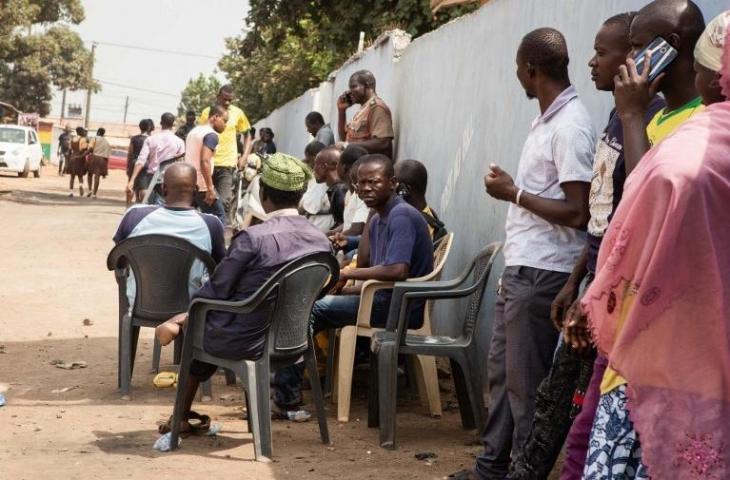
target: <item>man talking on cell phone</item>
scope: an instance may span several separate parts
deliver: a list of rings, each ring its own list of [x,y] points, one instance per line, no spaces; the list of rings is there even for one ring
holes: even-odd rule
[[[394,135],[391,112],[388,106],[376,93],[376,81],[374,75],[369,70],[361,70],[354,73],[349,80],[349,90],[340,95],[337,101],[339,138],[349,143],[358,144],[365,148],[370,154],[382,154],[393,159],[393,141]],[[346,120],[346,110],[354,104],[360,104],[361,108],[355,115],[349,124]]]

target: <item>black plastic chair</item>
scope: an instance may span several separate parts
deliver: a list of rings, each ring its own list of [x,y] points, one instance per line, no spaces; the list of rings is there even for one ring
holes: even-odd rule
[[[249,431],[253,434],[256,460],[270,459],[272,455],[270,391],[269,382],[271,368],[279,368],[291,365],[303,356],[310,381],[319,424],[321,440],[326,444],[330,442],[319,375],[317,369],[310,324],[311,309],[315,301],[333,287],[339,276],[339,266],[335,257],[328,253],[315,253],[303,257],[286,264],[250,297],[241,301],[220,301],[197,298],[191,303],[180,369],[177,394],[172,423],[171,447],[177,448],[182,409],[183,392],[188,381],[191,362],[195,359],[229,369],[241,378],[246,395],[248,414]],[[208,354],[203,348],[204,330],[207,313],[211,311],[220,311],[241,314],[251,313],[262,308],[269,308],[269,326],[266,339],[266,351],[259,360],[230,360]]]
[[[183,239],[166,235],[154,234],[129,238],[116,245],[109,254],[107,260],[107,269],[114,270],[119,292],[119,333],[118,386],[124,396],[128,395],[134,366],[140,327],[155,327],[177,314],[187,311],[190,303],[189,290],[189,278],[191,269],[196,260],[202,262],[208,272],[212,273],[215,267],[215,262],[209,254]],[[135,303],[130,314],[127,296],[127,281],[130,269],[134,274],[136,285]],[[153,369],[159,369],[160,346],[156,339],[153,355]],[[179,363],[181,354],[182,338],[178,337],[175,341],[175,363]],[[209,382],[204,391],[209,396]]]
[[[399,282],[394,286],[386,329],[373,335],[371,346],[371,371],[369,395],[369,425],[380,425],[380,447],[395,449],[397,378],[398,354],[449,357],[464,428],[482,428],[484,413],[481,377],[476,357],[477,351],[475,329],[493,261],[501,248],[501,241],[489,245],[476,256],[469,267],[456,279],[448,281],[418,282]],[[465,315],[460,319],[461,327],[459,335],[455,337],[430,335],[431,336],[407,335],[406,323],[408,304],[415,300],[455,299],[469,297]]]

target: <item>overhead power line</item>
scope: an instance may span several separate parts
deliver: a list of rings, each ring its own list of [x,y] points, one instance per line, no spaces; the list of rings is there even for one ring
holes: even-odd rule
[[[113,86],[134,90],[162,95],[179,98],[181,94],[175,94],[153,90],[143,88],[124,84],[108,81],[100,79],[94,79],[101,83]]]
[[[114,47],[145,51],[168,54],[191,57],[195,57],[212,59],[216,60],[220,58],[216,56],[202,54],[179,51],[162,49],[147,47],[138,46],[96,41],[95,43],[102,45]]]

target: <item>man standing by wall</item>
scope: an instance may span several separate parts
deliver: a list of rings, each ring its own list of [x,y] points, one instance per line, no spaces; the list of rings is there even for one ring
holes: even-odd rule
[[[550,318],[551,303],[566,281],[585,242],[584,230],[589,216],[588,201],[596,136],[591,120],[570,81],[567,68],[569,62],[567,46],[563,35],[555,29],[542,28],[525,35],[517,52],[517,76],[528,97],[538,99],[541,114],[533,123],[522,151],[516,181],[493,163],[485,179],[487,193],[497,199],[511,202],[506,220],[505,269],[501,276],[488,362],[489,388],[490,396],[489,415],[484,432],[485,451],[477,457],[475,471],[460,478],[505,479],[512,459],[518,456],[530,428],[538,385],[548,373],[559,335]]]
[[[340,139],[363,146],[371,154],[383,154],[392,159],[393,155],[393,141],[394,135],[391,112],[389,108],[376,92],[376,80],[371,71],[361,70],[354,73],[349,79],[349,90],[343,93],[337,100],[338,118],[338,129]],[[354,104],[360,104],[361,108],[355,115],[350,123],[346,123],[346,110]]]
[[[326,147],[333,145],[335,142],[334,134],[329,124],[326,124],[322,115],[316,111],[311,111],[305,118],[305,125],[307,130],[314,138],[314,140],[323,143]]]
[[[234,174],[237,168],[244,168],[246,160],[251,151],[252,139],[249,131],[251,127],[248,119],[241,109],[232,104],[235,98],[233,86],[229,84],[221,87],[216,98],[216,104],[221,106],[228,111],[228,120],[225,131],[219,135],[219,143],[213,158],[213,179],[215,188],[224,206],[227,215],[230,215],[233,192]],[[236,133],[241,133],[243,137],[243,154],[239,157],[237,147]],[[210,110],[206,108],[202,112],[198,123],[202,125],[207,124]]]

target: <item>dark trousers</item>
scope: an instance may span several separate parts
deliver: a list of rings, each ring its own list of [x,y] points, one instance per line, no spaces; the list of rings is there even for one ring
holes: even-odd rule
[[[328,295],[315,302],[312,311],[312,327],[315,334],[323,330],[338,328],[356,323],[360,299],[359,295]],[[285,409],[289,409],[300,404],[300,394],[303,377],[303,363],[276,370],[274,377],[275,392],[274,397],[277,405]],[[380,297],[376,296],[373,302],[371,320],[375,324],[384,324],[388,313],[389,301],[383,301]]]
[[[226,217],[224,208],[220,198],[216,199],[216,200],[211,206],[204,201],[205,197],[205,192],[198,192],[194,198],[194,207],[202,213],[211,214],[215,216],[225,225],[226,223]]]
[[[233,194],[233,185],[235,169],[234,167],[214,167],[213,174],[212,176],[214,185],[227,216],[231,214],[230,210],[232,206]]]
[[[301,404],[301,386],[303,378],[304,366],[303,362],[287,367],[277,369],[275,373],[273,385],[274,389],[273,394],[274,401],[281,409],[288,410],[294,409]],[[190,369],[190,374],[202,383],[212,377],[219,368],[215,365],[197,360],[193,360]]]
[[[485,451],[476,458],[475,472],[480,479],[501,480],[507,477],[511,459],[519,456],[530,431],[538,387],[549,371],[558,341],[558,333],[550,319],[551,303],[567,280],[569,274],[526,267],[512,266],[505,268],[501,278],[501,287],[497,298],[492,336],[487,365],[490,397],[488,418],[483,433]]]

